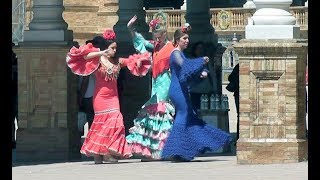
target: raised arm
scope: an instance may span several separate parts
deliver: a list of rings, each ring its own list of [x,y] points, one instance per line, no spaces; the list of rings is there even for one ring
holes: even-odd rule
[[[86,60],[89,59],[102,56],[103,55],[107,56],[107,52],[110,50],[108,49],[104,50],[95,52],[91,52],[84,56],[84,60],[85,58]]]
[[[137,17],[135,14],[129,21],[127,24],[127,27],[132,37],[136,36],[135,35],[135,31],[133,27],[133,25],[137,19]]]
[[[133,45],[137,52],[142,53],[143,53],[149,50],[152,51],[154,47],[154,45],[149,41],[144,38],[141,33],[139,33],[133,28],[133,24],[136,22],[137,18],[136,14],[135,16],[132,17],[127,24],[127,27],[132,37]]]

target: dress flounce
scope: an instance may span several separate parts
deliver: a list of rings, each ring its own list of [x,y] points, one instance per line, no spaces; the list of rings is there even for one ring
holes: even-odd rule
[[[95,71],[99,66],[100,62],[99,61],[99,57],[97,57],[89,59],[84,59],[83,57],[91,52],[96,52],[100,51],[99,48],[96,48],[90,43],[87,44],[79,47],[80,48],[72,47],[67,55],[66,61],[68,66],[74,74],[85,76],[89,75]]]
[[[135,54],[131,55],[127,58],[121,58],[122,60],[127,61],[128,61],[127,66],[127,67],[133,75],[138,76],[145,76],[148,72],[151,66],[151,54],[148,52],[144,52],[146,53],[139,54]]]
[[[94,120],[85,140],[81,148],[81,153],[87,156],[91,156],[92,154],[109,155],[111,151],[113,154],[117,154],[120,158],[128,158],[132,156],[131,150],[127,143],[125,136],[125,128],[123,124],[123,117],[119,111],[112,112],[103,114],[95,115]]]

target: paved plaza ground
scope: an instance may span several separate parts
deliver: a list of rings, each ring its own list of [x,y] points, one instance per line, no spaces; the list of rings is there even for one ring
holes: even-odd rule
[[[308,162],[304,161],[299,163],[255,165],[243,165],[237,164],[237,160],[235,154],[235,148],[233,145],[230,154],[213,154],[197,158],[191,162],[177,163],[172,163],[168,161],[146,162],[140,162],[140,159],[134,159],[122,160],[117,164],[106,164],[95,165],[91,159],[85,158],[79,162],[46,162],[23,163],[15,162],[12,169],[12,180],[96,180],[140,180],[144,179],[155,180],[173,180],[177,179],[186,180],[192,179],[205,180],[304,180],[308,179]],[[229,118],[230,132],[235,136],[236,128],[236,114],[233,97],[232,93],[228,93],[223,89],[224,93],[228,94],[230,107]],[[14,159],[15,153],[12,158]]]
[[[243,165],[237,164],[236,156],[226,155],[213,155],[215,156],[203,157],[199,157],[191,162],[173,163],[168,161],[148,162],[140,162],[140,159],[121,160],[119,164],[102,164],[96,165],[91,161],[74,162],[30,164],[29,165],[17,164],[12,168],[12,180],[38,180],[42,179],[47,180],[132,180],[139,180],[143,179],[158,180],[173,180],[177,179],[186,180],[192,179],[205,180],[286,180],[304,180],[308,179],[308,162],[306,161],[298,163],[278,164],[256,165]]]

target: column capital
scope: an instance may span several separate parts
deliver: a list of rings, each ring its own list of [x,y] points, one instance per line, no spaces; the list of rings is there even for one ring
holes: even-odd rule
[[[65,42],[61,44],[66,44],[66,42],[69,42],[73,40],[73,32],[68,30],[68,24],[64,20],[62,16],[63,10],[64,12],[63,0],[34,0],[32,9],[33,13],[33,18],[29,25],[29,30],[24,32],[24,43],[29,42],[40,42],[38,43],[44,42],[48,43],[49,42],[58,42],[55,44],[60,44],[63,42]]]

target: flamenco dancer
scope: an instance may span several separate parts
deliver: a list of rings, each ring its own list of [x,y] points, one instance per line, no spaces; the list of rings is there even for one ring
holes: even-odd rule
[[[145,76],[151,65],[151,54],[147,52],[142,54],[135,54],[128,57],[130,58],[117,58],[116,55],[117,45],[115,41],[116,35],[112,29],[107,29],[103,34],[103,36],[96,36],[89,43],[78,48],[72,47],[70,51],[67,55],[67,64],[74,74],[85,76],[93,74],[95,75],[96,81],[93,98],[93,106],[95,114],[94,119],[86,138],[81,148],[80,152],[87,156],[93,156],[95,164],[100,164],[104,161],[111,162],[116,162],[122,158],[128,158],[132,156],[131,150],[125,138],[125,129],[123,121],[123,117],[120,111],[119,104],[119,100],[117,86],[117,80],[121,67],[127,67],[131,73],[137,76]]]
[[[215,127],[211,126],[201,119],[199,119],[193,107],[190,99],[188,90],[191,83],[195,83],[200,81],[200,78],[207,78],[208,73],[205,69],[205,65],[209,62],[209,57],[203,57],[192,59],[187,59],[183,53],[183,50],[187,48],[189,41],[188,28],[183,27],[183,28],[176,30],[174,34],[174,43],[176,47],[171,54],[170,59],[171,81],[169,92],[169,96],[176,110],[176,115],[172,129],[163,149],[161,157],[164,159],[175,161],[191,161],[196,156],[208,150],[216,150],[228,144],[232,141],[231,135]]]
[[[152,60],[152,84],[151,97],[142,107],[139,111],[137,116],[134,120],[134,126],[129,129],[129,134],[126,138],[132,149],[133,154],[140,156],[142,161],[148,161],[161,160],[161,153],[165,142],[173,125],[174,108],[170,102],[168,94],[170,83],[169,58],[171,52],[174,48],[173,43],[168,40],[165,15],[161,12],[160,12],[155,15],[155,17],[149,24],[151,30],[153,35],[153,41],[147,41],[141,34],[137,32],[133,26],[134,22],[138,19],[136,15],[128,22],[127,26],[130,31],[133,38],[133,44],[136,50],[140,53],[144,53],[150,51],[153,53]]]

